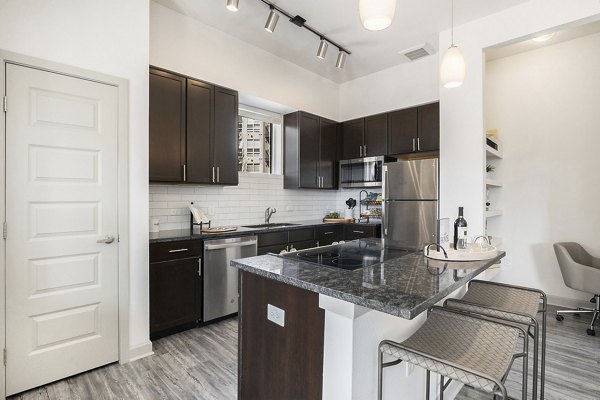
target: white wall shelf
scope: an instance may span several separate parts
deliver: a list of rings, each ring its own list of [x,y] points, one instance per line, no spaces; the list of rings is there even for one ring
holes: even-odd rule
[[[490,158],[502,159],[503,158],[503,154],[501,151],[493,149],[492,147],[486,145],[486,156]]]
[[[503,215],[501,210],[489,210],[485,212],[485,217],[487,218],[491,218]]]
[[[496,179],[487,178],[486,181],[486,186],[489,187],[501,187],[503,186],[502,182]]]

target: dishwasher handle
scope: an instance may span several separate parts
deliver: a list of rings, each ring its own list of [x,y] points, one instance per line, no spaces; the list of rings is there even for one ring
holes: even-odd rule
[[[237,242],[222,244],[215,244],[213,245],[209,244],[205,245],[205,250],[209,251],[212,250],[222,249],[226,248],[241,247],[252,246],[257,244],[257,240],[253,240],[251,241]]]

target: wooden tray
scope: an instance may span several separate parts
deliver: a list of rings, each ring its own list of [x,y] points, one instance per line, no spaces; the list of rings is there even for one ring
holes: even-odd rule
[[[354,218],[349,219],[341,218],[334,219],[336,218],[324,218],[323,221],[325,223],[341,223],[343,222],[352,223],[356,222]]]
[[[202,233],[220,233],[236,231],[239,228],[235,227],[214,227],[210,228],[206,228],[201,230]]]

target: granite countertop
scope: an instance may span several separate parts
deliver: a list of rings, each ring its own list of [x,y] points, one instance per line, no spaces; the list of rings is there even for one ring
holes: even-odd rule
[[[271,255],[252,257],[233,261],[231,265],[242,270],[298,287],[406,319],[412,319],[438,302],[496,263],[506,255],[501,251],[496,258],[484,261],[454,262],[438,261],[426,258],[422,252],[415,252],[375,265],[352,271],[323,266]]]
[[[220,238],[248,236],[260,233],[283,231],[313,227],[324,225],[333,225],[348,224],[344,222],[334,223],[325,223],[320,220],[313,220],[309,221],[291,221],[294,225],[276,227],[262,228],[253,228],[237,227],[237,231],[214,233],[191,234],[190,229],[172,230],[166,230],[149,234],[149,243],[155,243],[168,242],[182,240],[198,240]],[[381,222],[372,222],[368,223],[360,223],[360,225],[371,226],[381,225]],[[278,222],[272,222],[275,224]]]

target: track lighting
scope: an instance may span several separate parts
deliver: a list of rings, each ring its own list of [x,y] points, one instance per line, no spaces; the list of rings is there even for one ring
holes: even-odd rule
[[[346,61],[346,57],[347,53],[340,49],[339,53],[338,54],[336,65],[336,68],[341,69],[343,69]]]
[[[396,4],[396,0],[359,0],[359,12],[362,24],[365,29],[375,31],[382,30],[390,26],[395,15]]]
[[[451,45],[450,47],[443,56],[440,68],[440,81],[444,88],[453,88],[461,86],[465,80],[466,68],[465,61],[461,52],[454,43],[453,37],[453,25],[454,13],[453,0],[452,1],[451,32]]]
[[[324,59],[327,51],[328,46],[328,42],[321,38],[320,43],[318,48],[317,57],[321,59]]]
[[[227,9],[231,11],[236,12],[238,11],[239,1],[240,0],[227,0],[227,6],[226,4]]]
[[[274,31],[278,21],[279,17],[279,16],[275,11],[273,7],[271,6],[269,15],[267,21],[265,25],[265,30],[271,33]]]

